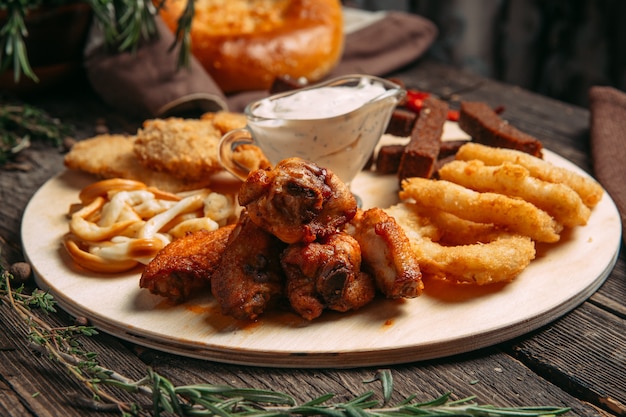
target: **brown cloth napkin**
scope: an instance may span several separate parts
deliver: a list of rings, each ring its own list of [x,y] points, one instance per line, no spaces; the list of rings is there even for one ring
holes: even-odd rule
[[[232,111],[242,111],[249,102],[267,95],[267,91],[248,91],[226,97],[195,59],[191,59],[191,68],[176,71],[176,57],[170,49],[174,37],[159,20],[159,38],[143,46],[135,53],[110,54],[104,48],[102,35],[93,28],[85,52],[85,64],[87,75],[95,91],[111,106],[141,117],[162,117],[182,111],[214,111],[227,108]],[[398,12],[389,12],[380,19],[363,28],[346,35],[344,50],[341,61],[328,77],[352,73],[360,73],[383,76],[416,60],[429,48],[437,35],[437,28],[432,22],[420,16]]]
[[[169,50],[174,42],[174,36],[160,19],[156,19],[158,38],[142,45],[136,51],[112,54],[104,46],[104,37],[98,25],[93,25],[85,50],[85,58],[84,63],[87,76],[95,92],[106,102],[118,110],[143,118],[162,116],[175,113],[184,113],[196,110],[203,112],[227,109],[226,99],[215,82],[195,59],[191,60],[189,68],[177,69],[176,50]]]
[[[589,94],[590,104],[590,125],[592,160],[593,160],[595,176],[607,191],[615,202],[620,213],[622,225],[622,239],[626,239],[626,93],[610,87],[599,87],[591,87]]]

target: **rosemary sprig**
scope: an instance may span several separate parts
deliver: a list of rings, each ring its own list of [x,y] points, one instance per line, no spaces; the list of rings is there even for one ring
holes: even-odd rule
[[[25,22],[25,17],[29,10],[39,5],[39,1],[31,2],[27,0],[9,0],[6,5],[0,8],[0,10],[6,10],[6,21],[4,25],[0,30],[0,71],[6,71],[12,64],[14,82],[18,82],[22,73],[33,80],[38,81],[38,79],[31,68],[27,54],[25,39],[28,35]]]
[[[30,105],[6,104],[0,105],[0,166],[5,163],[22,150],[30,146],[32,140],[42,140],[50,142],[58,148],[61,148],[64,139],[72,134],[72,127],[66,124],[61,123],[58,119],[52,117],[42,110]]]
[[[139,45],[140,41],[154,37],[157,32],[154,17],[157,13],[157,8],[153,5],[152,0],[138,0],[131,2],[127,2],[124,6],[119,8],[119,16],[116,22],[112,22],[119,30],[119,51],[133,50]]]
[[[379,382],[381,386],[383,401],[376,400],[374,391],[368,391],[347,401],[333,401],[336,395],[329,393],[300,404],[291,395],[271,390],[251,388],[241,388],[206,383],[178,386],[149,368],[141,380],[133,381],[112,370],[104,368],[97,363],[96,354],[82,349],[77,337],[97,334],[92,326],[73,326],[53,328],[33,314],[32,308],[37,307],[48,313],[55,312],[55,303],[50,295],[37,289],[26,295],[23,285],[15,289],[11,288],[12,275],[7,271],[1,270],[0,289],[0,304],[8,303],[28,327],[29,338],[35,347],[46,352],[51,359],[61,364],[93,394],[93,401],[77,398],[80,405],[99,410],[115,410],[125,417],[141,416],[149,413],[158,417],[165,413],[182,417],[199,416],[222,417],[281,417],[304,416],[341,417],[406,417],[429,416],[506,416],[510,417],[555,416],[566,414],[571,409],[551,406],[537,407],[498,407],[478,404],[473,396],[453,401],[451,392],[426,402],[418,402],[414,394],[395,404],[391,404],[393,389],[393,378],[390,370],[382,370],[364,384]],[[106,391],[105,387],[120,389],[141,396],[140,400],[132,402],[125,401]],[[138,401],[148,398],[148,403],[142,403]]]
[[[178,57],[178,67],[188,67],[191,57],[191,32],[192,20],[195,13],[195,1],[188,1],[184,10],[177,22],[177,29],[175,33],[175,38],[174,42],[170,48],[171,51],[180,43],[180,47]]]
[[[82,0],[91,7],[95,20],[102,26],[105,37],[105,43],[113,51],[133,51],[140,46],[142,41],[153,39],[157,34],[155,18],[160,8],[164,7],[164,2],[160,0],[157,5],[151,0]],[[28,30],[26,20],[29,13],[44,5],[43,0],[10,0],[0,3],[0,12],[4,11],[6,15],[6,22],[0,29],[0,72],[12,67],[14,82],[18,83],[22,74],[36,82],[38,79],[30,64],[27,52]],[[181,49],[178,56],[178,63],[179,67],[188,65],[190,54],[190,41],[191,19],[194,13],[193,0],[188,0],[186,10],[179,22],[175,43],[181,42]],[[47,6],[69,3],[74,0],[58,0],[45,2]]]

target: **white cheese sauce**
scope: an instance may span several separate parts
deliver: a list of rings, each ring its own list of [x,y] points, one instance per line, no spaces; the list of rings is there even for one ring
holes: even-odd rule
[[[371,82],[364,78],[357,86],[330,86],[299,91],[292,94],[274,99],[264,99],[252,110],[255,116],[274,119],[276,118],[293,120],[298,119],[319,119],[332,117],[345,114],[357,109],[366,103],[385,93],[387,89],[379,83]]]
[[[300,90],[287,95],[262,100],[250,108],[251,114],[256,117],[248,118],[248,128],[257,143],[271,162],[276,163],[288,157],[300,157],[314,162],[320,166],[331,170],[348,184],[360,171],[369,159],[376,144],[384,132],[392,112],[399,98],[398,89],[387,89],[382,83],[363,78],[357,85],[325,86],[317,88]]]

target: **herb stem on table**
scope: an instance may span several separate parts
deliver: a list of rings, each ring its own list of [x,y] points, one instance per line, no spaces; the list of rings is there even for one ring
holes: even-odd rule
[[[271,390],[251,388],[241,388],[207,383],[177,386],[161,375],[148,368],[145,376],[135,381],[100,365],[96,360],[97,354],[83,350],[78,336],[90,336],[98,334],[94,327],[82,325],[55,327],[51,326],[33,312],[35,307],[46,313],[56,313],[56,303],[51,294],[36,288],[28,294],[23,283],[13,289],[14,275],[0,267],[0,305],[8,305],[22,319],[28,332],[28,338],[34,348],[47,354],[50,359],[67,369],[70,375],[91,392],[93,399],[75,398],[77,404],[94,410],[116,412],[125,417],[173,415],[183,417],[200,416],[223,417],[281,417],[304,416],[341,417],[406,417],[429,416],[516,416],[523,417],[564,415],[570,408],[547,406],[519,407],[499,407],[477,404],[474,396],[453,401],[451,392],[429,401],[418,402],[414,394],[395,404],[391,404],[393,389],[393,378],[390,370],[381,370],[363,384],[380,383],[383,401],[376,400],[374,391],[368,391],[347,401],[333,401],[336,395],[329,393],[299,405],[291,395]],[[114,388],[140,396],[134,403],[120,398],[104,388]]]
[[[143,42],[159,37],[155,20],[158,15],[160,8],[165,7],[164,0],[137,0],[129,1],[107,0],[82,0],[90,6],[95,21],[102,27],[106,45],[112,53],[130,51],[135,52]],[[56,7],[73,1],[23,0],[8,0],[0,3],[0,11],[5,17],[4,25],[0,29],[0,71],[12,69],[14,82],[19,83],[22,74],[36,82],[40,81],[30,63],[28,52],[28,16],[44,6]],[[186,12],[179,21],[176,43],[181,42],[181,50],[178,57],[178,67],[187,67],[191,55],[189,34],[194,13],[193,0],[187,0]],[[45,3],[56,3],[51,6]]]
[[[47,141],[61,150],[64,140],[72,135],[73,128],[48,115],[45,111],[33,106],[25,104],[10,104],[0,104],[0,167],[7,162],[21,151],[29,147],[33,140],[38,140]]]

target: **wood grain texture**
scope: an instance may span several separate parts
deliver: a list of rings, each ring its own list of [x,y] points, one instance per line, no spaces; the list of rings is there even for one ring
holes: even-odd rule
[[[626,372],[624,356],[624,301],[626,297],[626,256],[622,250],[615,268],[605,283],[591,299],[560,320],[508,343],[453,357],[392,367],[396,389],[395,399],[413,392],[425,398],[451,390],[458,396],[476,394],[481,402],[490,402],[498,405],[559,404],[573,407],[572,416],[609,416],[626,414],[615,402],[624,403],[623,376]],[[376,387],[362,384],[377,371],[373,367],[344,370],[322,369],[313,370],[247,367],[190,359],[136,346],[105,335],[84,340],[90,350],[97,352],[100,361],[112,368],[139,377],[148,365],[180,385],[201,382],[226,383],[238,386],[255,386],[287,391],[303,401],[325,392],[335,391],[341,399]],[[591,172],[588,150],[588,113],[586,109],[566,105],[517,88],[487,80],[428,61],[422,61],[398,74],[408,86],[444,94],[457,93],[456,98],[487,101],[493,105],[505,105],[504,116],[544,141],[545,146]],[[31,350],[16,316],[5,304],[0,309],[0,415],[9,417],[76,416],[110,416],[110,413],[89,411],[78,406],[73,394],[82,391],[63,370]],[[33,166],[29,172],[0,170],[0,262],[5,265],[22,260],[19,231],[21,213],[34,192],[49,178],[62,170],[62,154],[48,145],[36,145],[23,156]],[[32,104],[39,105],[61,120],[75,124],[79,140],[93,135],[98,119],[103,119],[113,132],[133,132],[141,124],[114,111],[99,101],[89,90],[78,84],[75,91],[64,91],[64,96],[52,94],[28,99]],[[63,325],[72,324],[72,318],[60,312],[45,319]]]
[[[626,332],[626,322],[588,302],[580,307],[537,334],[533,338],[525,339],[513,347],[515,356],[540,374],[559,384],[578,397],[593,403],[603,404],[610,410],[619,415],[626,413],[626,379],[623,372],[626,361],[626,348],[623,343]],[[570,366],[574,362],[578,363],[575,369]],[[571,329],[578,329],[574,334]]]

